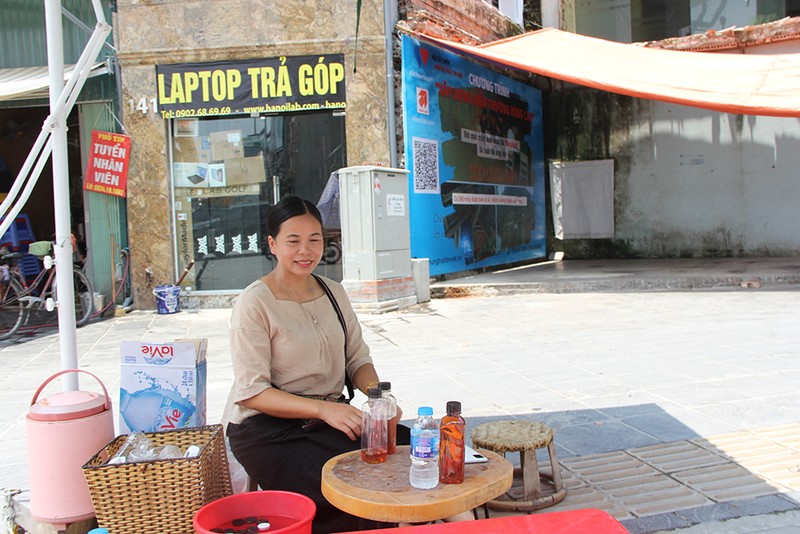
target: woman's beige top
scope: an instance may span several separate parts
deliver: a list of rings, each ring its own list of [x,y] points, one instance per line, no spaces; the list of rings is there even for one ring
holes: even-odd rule
[[[300,304],[294,300],[277,300],[263,279],[259,279],[244,289],[235,302],[230,322],[230,345],[233,365],[234,379],[223,417],[223,424],[237,423],[260,412],[242,406],[240,402],[250,398],[270,387],[275,386],[290,393],[312,395],[338,396],[343,392],[345,371],[344,332],[331,302],[325,294],[312,301]],[[352,377],[358,368],[372,361],[357,318],[342,286],[327,278],[323,278],[340,306],[346,321],[348,335],[346,363],[347,373]]]

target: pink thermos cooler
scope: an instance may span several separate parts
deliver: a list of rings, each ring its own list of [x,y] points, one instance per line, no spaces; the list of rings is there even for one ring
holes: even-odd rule
[[[114,439],[113,415],[110,398],[104,384],[93,374],[79,369],[67,369],[54,374],[41,385],[34,394],[26,420],[31,514],[35,519],[52,524],[67,524],[91,518],[95,515],[87,483],[81,467],[95,454]],[[56,393],[40,400],[39,395],[48,383],[62,374],[80,372],[93,377],[102,387],[103,394],[86,391],[71,391]]]

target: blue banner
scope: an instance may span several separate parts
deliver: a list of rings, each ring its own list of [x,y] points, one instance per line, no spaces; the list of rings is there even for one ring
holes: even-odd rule
[[[411,232],[411,257],[429,258],[431,276],[511,263],[545,256],[545,203],[543,141],[540,90],[488,69],[443,49],[407,36],[402,36],[403,100],[406,167],[409,171],[409,205]]]

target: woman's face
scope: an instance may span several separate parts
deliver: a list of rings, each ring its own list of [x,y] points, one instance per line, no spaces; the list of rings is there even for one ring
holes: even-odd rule
[[[324,241],[321,224],[312,214],[303,214],[286,220],[281,224],[280,229],[275,238],[268,236],[268,242],[271,253],[276,257],[279,266],[289,274],[309,276],[316,267],[321,259]]]

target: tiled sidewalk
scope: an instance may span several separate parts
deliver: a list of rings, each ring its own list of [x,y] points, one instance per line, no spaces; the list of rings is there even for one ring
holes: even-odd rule
[[[591,506],[609,511],[635,533],[655,532],[759,513],[767,524],[783,509],[789,522],[800,509],[798,474],[800,455],[800,358],[800,293],[795,287],[638,293],[527,294],[436,300],[404,311],[358,317],[382,377],[391,381],[407,418],[421,405],[431,405],[440,414],[447,400],[462,400],[469,426],[497,418],[523,418],[543,421],[555,430],[555,443],[569,493],[563,502],[542,512]],[[100,376],[116,405],[119,394],[119,347],[122,340],[169,340],[198,337],[209,338],[208,421],[218,422],[233,375],[227,338],[229,310],[205,308],[167,316],[139,310],[120,318],[92,323],[78,330],[79,366]],[[58,334],[51,332],[0,344],[0,471],[3,490],[27,488],[25,418],[33,390],[60,367]],[[707,532],[770,532],[750,529]]]
[[[667,522],[672,528],[693,525],[692,517],[716,515],[719,519],[749,515],[745,502],[761,514],[796,508],[789,500],[780,496],[800,492],[800,424],[787,424],[774,427],[628,449],[611,452],[572,457],[560,460],[562,478],[568,490],[567,496],[562,502],[536,513],[598,507],[624,522],[631,532],[653,532],[653,525]],[[509,512],[494,512],[492,516],[504,515]],[[779,497],[774,499],[755,500],[768,496]],[[545,457],[541,457],[540,465],[547,465]],[[546,484],[545,492],[553,488]]]

